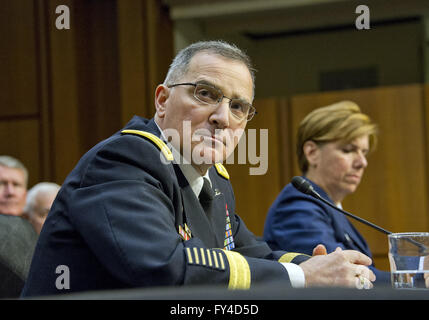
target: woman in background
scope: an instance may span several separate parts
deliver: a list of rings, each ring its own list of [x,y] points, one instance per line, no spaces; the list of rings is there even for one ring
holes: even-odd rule
[[[335,205],[341,208],[341,204],[345,197],[356,190],[362,178],[364,171],[368,164],[366,155],[375,148],[377,128],[367,115],[362,113],[358,105],[349,101],[344,101],[317,109],[308,114],[300,124],[298,131],[297,144],[297,153],[299,166],[304,178],[308,180],[320,195]],[[268,212],[264,230],[264,239],[274,251],[279,249],[305,253],[311,255],[314,247],[319,244],[323,244],[329,253],[339,248],[357,250],[372,258],[371,252],[364,238],[343,214],[330,207],[318,200],[295,189],[292,185],[288,184],[281,192]],[[377,270],[372,264],[371,268],[377,277],[376,284],[390,284],[390,272]]]

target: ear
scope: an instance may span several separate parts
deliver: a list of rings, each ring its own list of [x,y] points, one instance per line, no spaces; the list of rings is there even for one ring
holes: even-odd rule
[[[159,85],[158,85],[155,91],[155,103],[156,113],[159,118],[163,118],[165,116],[166,108],[167,108],[166,103],[168,99],[170,91],[169,88],[162,84],[161,84]]]
[[[318,165],[319,159],[320,149],[318,145],[313,141],[309,140],[304,143],[303,147],[303,151],[309,165],[309,169]]]

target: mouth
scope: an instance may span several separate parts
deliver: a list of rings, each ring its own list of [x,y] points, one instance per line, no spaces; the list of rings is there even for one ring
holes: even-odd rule
[[[210,142],[213,146],[217,144],[221,144],[226,147],[226,143],[223,138],[215,135],[210,136],[206,135],[201,135],[202,141],[209,141],[210,139]]]
[[[0,201],[0,206],[5,207],[9,207],[7,208],[13,207],[19,204],[17,202],[7,201],[2,201],[1,203]]]
[[[214,135],[210,137],[212,138],[210,139],[217,141],[219,143],[223,144],[225,147],[226,145],[225,139],[224,139],[221,137]]]
[[[359,175],[351,174],[346,176],[348,180],[353,180],[351,181],[359,182],[361,180],[361,176]]]

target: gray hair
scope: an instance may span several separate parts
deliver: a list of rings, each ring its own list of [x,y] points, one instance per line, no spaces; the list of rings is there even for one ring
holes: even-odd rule
[[[28,180],[28,171],[26,167],[24,166],[22,162],[15,158],[7,155],[1,155],[0,158],[0,166],[3,166],[8,168],[19,169],[23,171],[24,173],[25,179],[25,183],[27,186]]]
[[[198,53],[203,51],[241,62],[246,65],[252,77],[253,91],[255,86],[255,70],[248,55],[235,45],[219,40],[212,41],[202,41],[194,43],[183,49],[178,53],[171,64],[166,77],[164,81],[164,85],[171,85],[180,80],[187,73],[191,59]]]
[[[58,184],[50,182],[40,182],[32,187],[28,192],[27,194],[26,203],[24,210],[24,212],[28,213],[32,211],[30,210],[35,207],[37,197],[42,193],[56,193],[59,191],[60,187]]]

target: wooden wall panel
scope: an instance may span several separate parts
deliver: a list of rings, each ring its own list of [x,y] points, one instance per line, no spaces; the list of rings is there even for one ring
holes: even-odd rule
[[[75,8],[74,13],[75,19],[74,36],[71,40],[75,47],[72,53],[75,60],[75,75],[77,83],[77,115],[79,130],[80,156],[100,141],[106,138],[121,128],[120,116],[121,112],[120,104],[119,73],[117,34],[117,9],[115,0],[106,0],[104,1],[74,1]],[[62,30],[57,33],[62,34]]]
[[[146,53],[145,60],[147,72],[145,80],[147,88],[149,93],[146,100],[146,106],[144,116],[148,117],[152,117],[155,111],[154,102],[154,93],[157,85],[163,82],[173,58],[173,23],[169,17],[169,13],[166,8],[162,5],[161,1],[155,0],[146,0],[144,9],[145,33],[144,45]]]
[[[46,25],[47,39],[46,49],[48,52],[48,87],[46,88],[49,98],[47,102],[51,122],[42,125],[50,127],[50,138],[51,146],[49,150],[51,154],[52,164],[52,179],[60,185],[81,155],[81,142],[79,138],[81,124],[79,121],[79,103],[77,69],[76,44],[74,40],[77,32],[76,22],[75,7],[72,1],[57,1],[47,1],[44,8],[46,16],[44,16]],[[58,30],[55,26],[55,19],[59,16],[55,14],[56,7],[61,4],[69,6],[71,18],[71,28],[68,30]]]
[[[31,158],[29,167],[38,168],[39,179],[62,183],[84,152],[119,129],[135,114],[153,116],[153,89],[164,77],[173,53],[172,25],[168,13],[158,0],[17,0],[4,2],[0,14],[0,61],[2,68],[0,75],[0,131],[6,132],[10,121],[32,120],[37,127],[38,144],[33,144],[28,148],[38,147],[38,160]],[[66,5],[70,10],[70,29],[58,30],[54,24],[59,15],[55,11],[58,5]],[[17,151],[13,140],[3,140],[3,150],[16,150],[16,154],[26,154],[25,150]],[[25,136],[27,132],[16,133]]]
[[[26,167],[29,173],[28,185],[30,187],[39,182],[42,177],[43,169],[41,165],[40,141],[39,130],[39,123],[37,119],[26,119],[22,120],[0,121],[0,142],[0,155],[10,155],[20,160]]]
[[[0,79],[0,116],[33,115],[37,115],[38,111],[37,104],[37,84],[36,71],[38,62],[35,53],[36,39],[34,25],[35,21],[34,12],[34,5],[33,1],[23,0],[8,1],[6,5],[2,2],[2,8],[0,11],[0,38],[2,43],[0,46],[0,64],[1,68]]]
[[[124,126],[134,114],[145,115],[145,110],[147,101],[149,94],[149,89],[145,84],[145,76],[148,72],[148,66],[145,62],[145,58],[147,54],[143,41],[143,34],[145,29],[144,12],[144,3],[140,1],[118,1],[118,38],[120,82],[120,102],[122,107],[121,122]]]
[[[248,124],[246,130],[246,164],[239,164],[238,159],[241,146],[238,146],[234,155],[235,164],[225,164],[231,178],[231,182],[234,188],[236,203],[236,211],[245,222],[248,228],[257,236],[262,236],[265,219],[267,213],[270,206],[282,188],[284,183],[284,175],[289,175],[281,160],[283,156],[284,149],[282,145],[287,141],[287,136],[283,134],[282,122],[285,118],[281,117],[285,108],[285,100],[273,99],[264,99],[260,100],[255,100],[254,104],[259,113]],[[250,168],[260,168],[261,164],[249,164],[249,143],[253,143],[249,134],[249,130],[253,130],[256,134],[256,154],[259,156],[262,149],[260,144],[264,141],[261,137],[261,133],[260,129],[268,129],[268,143],[267,170],[265,174],[259,175],[250,175]]]
[[[44,155],[40,148],[42,144],[40,121],[41,117],[39,87],[39,82],[37,78],[37,71],[39,66],[37,50],[38,46],[37,37],[35,2],[26,0],[20,0],[4,3],[0,12],[0,64],[1,68],[0,77],[0,155],[10,155],[20,160],[27,168],[29,172],[29,182],[30,187],[39,181],[45,172],[42,163]]]
[[[149,118],[153,117],[155,111],[154,102],[154,94],[156,86],[163,82],[173,57],[173,26],[167,10],[160,1],[154,0],[137,1],[133,0],[123,0],[117,1],[118,19],[118,32],[120,75],[120,84],[119,84],[123,125],[134,115],[137,114]]]
[[[344,209],[360,216],[393,232],[418,231],[429,231],[429,221],[427,199],[428,192],[427,179],[427,165],[426,156],[427,152],[425,114],[422,89],[421,85],[410,85],[406,86],[390,87],[324,93],[296,96],[291,99],[291,115],[293,131],[292,141],[296,141],[296,129],[299,123],[307,113],[316,108],[342,100],[351,100],[359,104],[363,112],[368,114],[379,125],[380,131],[378,149],[368,157],[369,164],[361,184],[355,193],[347,197],[343,203]],[[381,267],[388,269],[387,254],[387,236],[357,222],[352,222],[366,238],[372,250],[376,261]],[[299,174],[296,158],[294,159],[294,173]]]

